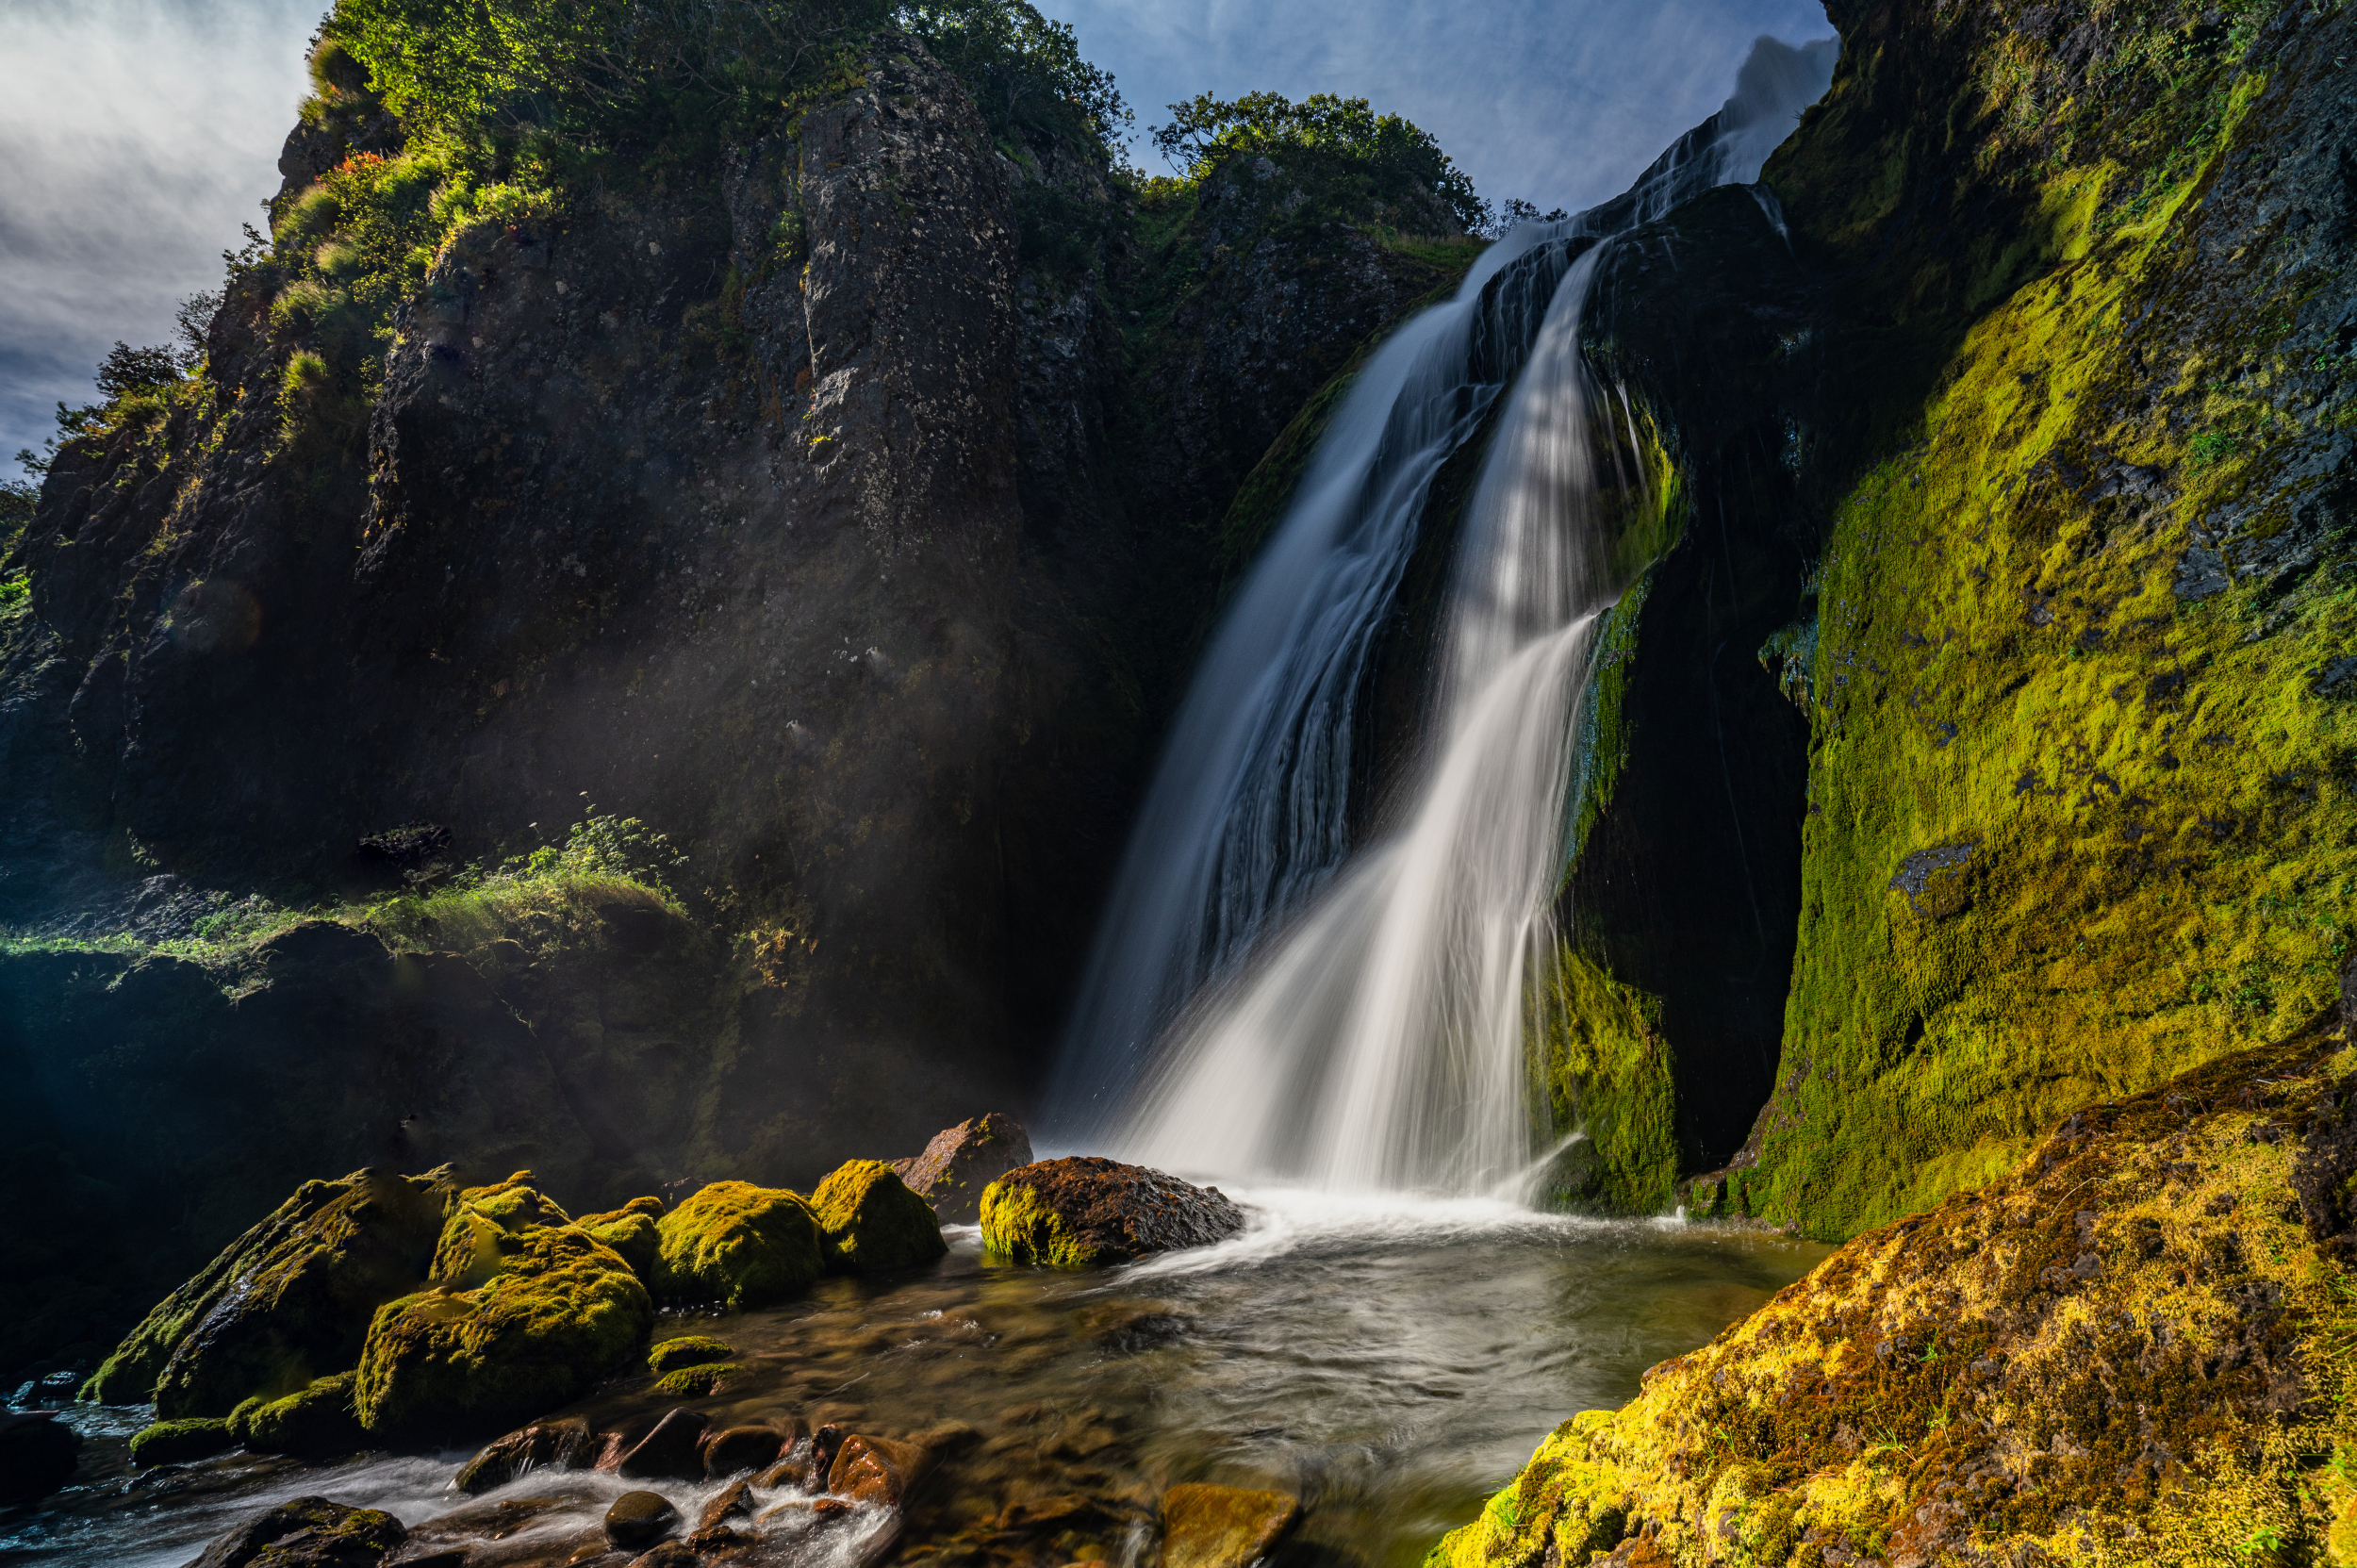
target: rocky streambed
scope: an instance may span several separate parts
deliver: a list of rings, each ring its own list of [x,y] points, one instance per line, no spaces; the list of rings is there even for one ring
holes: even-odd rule
[[[1087,1271],[1014,1263],[984,1248],[979,1227],[948,1226],[940,1259],[891,1271],[836,1274],[773,1306],[659,1310],[649,1353],[489,1446],[381,1444],[333,1461],[261,1454],[240,1446],[181,1462],[134,1466],[128,1441],[152,1416],[139,1407],[81,1405],[63,1414],[85,1436],[78,1471],[64,1491],[0,1523],[0,1550],[10,1561],[185,1565],[211,1548],[211,1563],[662,1564],[698,1561],[847,1568],[884,1560],[953,1568],[1055,1568],[1092,1562],[1238,1568],[1252,1560],[1412,1563],[1570,1411],[1620,1405],[1646,1367],[1702,1343],[1821,1258],[1822,1249],[1717,1227],[1585,1221],[1485,1202],[1348,1201],[1321,1194],[1235,1193],[1244,1229],[1224,1240]]]

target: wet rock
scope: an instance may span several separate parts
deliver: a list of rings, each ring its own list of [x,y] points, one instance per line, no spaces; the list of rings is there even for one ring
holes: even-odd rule
[[[673,1531],[680,1522],[680,1514],[666,1498],[652,1492],[635,1491],[623,1494],[609,1508],[604,1518],[605,1536],[618,1548],[632,1549],[647,1547]]]
[[[576,1555],[575,1549],[585,1543],[593,1551],[609,1545],[601,1523],[569,1533],[562,1528],[564,1519],[600,1520],[610,1497],[589,1478],[554,1477],[527,1495],[470,1502],[413,1526],[403,1547],[389,1560],[388,1566],[464,1561],[468,1568],[512,1568],[499,1544],[528,1536],[556,1552],[552,1563],[563,1563]],[[536,1564],[542,1559],[528,1547],[525,1560]]]
[[[723,1181],[708,1184],[658,1221],[660,1290],[664,1295],[717,1298],[734,1311],[767,1304],[799,1294],[824,1273],[820,1233],[808,1203],[797,1194],[741,1181]]]
[[[405,1541],[407,1532],[395,1517],[380,1510],[349,1508],[321,1497],[303,1497],[271,1509],[216,1539],[189,1568],[240,1568],[258,1563],[270,1568],[374,1568]]]
[[[752,1479],[747,1478],[738,1480],[710,1499],[700,1512],[694,1533],[701,1535],[733,1518],[750,1517],[752,1510]]]
[[[928,1200],[941,1224],[977,1223],[982,1193],[989,1184],[1011,1170],[1033,1162],[1027,1131],[1010,1117],[990,1112],[935,1134],[921,1154],[892,1163],[910,1191]]]
[[[128,1446],[133,1465],[143,1467],[189,1462],[227,1451],[239,1445],[239,1438],[226,1419],[194,1418],[152,1424],[133,1436]]]
[[[624,1453],[616,1472],[626,1478],[658,1478],[701,1479],[705,1472],[701,1446],[710,1422],[703,1414],[682,1408],[668,1411],[651,1431]]]
[[[621,1208],[606,1213],[584,1216],[576,1221],[585,1230],[620,1254],[643,1280],[652,1281],[660,1265],[660,1236],[656,1223],[664,1210],[663,1199],[651,1196],[635,1198]]]
[[[439,1236],[428,1278],[430,1282],[461,1290],[473,1290],[508,1270],[510,1259],[522,1255],[522,1233],[535,1227],[562,1226],[573,1223],[563,1209],[534,1187],[532,1171],[517,1171],[503,1182],[461,1191],[453,1202]]]
[[[685,1399],[709,1397],[718,1393],[742,1373],[742,1368],[726,1363],[712,1363],[685,1367],[657,1378],[654,1389],[665,1396]]]
[[[698,1568],[704,1560],[699,1551],[687,1543],[667,1540],[631,1561],[630,1568]]]
[[[1244,1568],[1264,1558],[1301,1517],[1299,1501],[1291,1494],[1205,1484],[1186,1484],[1170,1488],[1162,1498],[1163,1568]]]
[[[853,1433],[844,1439],[826,1475],[829,1493],[869,1506],[885,1507],[898,1506],[922,1475],[928,1458],[924,1450],[913,1444]]]
[[[453,1483],[455,1490],[470,1496],[491,1491],[535,1469],[574,1470],[587,1468],[597,1456],[598,1441],[585,1421],[576,1417],[523,1428],[503,1436],[483,1448],[458,1472]]]
[[[722,1341],[705,1336],[690,1335],[661,1341],[651,1347],[647,1359],[648,1371],[658,1376],[683,1368],[728,1361],[735,1355],[733,1347]]]
[[[764,1471],[776,1463],[786,1443],[786,1434],[766,1426],[739,1426],[710,1435],[701,1446],[705,1477],[716,1479],[741,1473]]]
[[[880,1161],[857,1160],[844,1164],[824,1180],[814,1194],[810,1204],[819,1226],[827,1264],[834,1271],[867,1274],[917,1267],[943,1256],[948,1249],[932,1207],[907,1188],[891,1165]]]
[[[237,1422],[242,1441],[255,1451],[320,1459],[351,1453],[369,1445],[354,1402],[354,1373],[348,1371],[315,1379],[307,1388],[279,1399],[241,1408]]]
[[[1198,1188],[1163,1173],[1098,1157],[1073,1157],[1021,1166],[990,1185],[981,1198],[981,1229],[986,1247],[1012,1260],[1065,1267],[1086,1267],[1118,1263],[1162,1250],[1208,1245],[1236,1234],[1244,1227],[1242,1211],[1215,1188]]]
[[[56,1420],[54,1411],[0,1413],[0,1504],[29,1502],[57,1490],[72,1477],[82,1443],[78,1432]]]
[[[1191,1327],[1191,1320],[1176,1314],[1160,1312],[1134,1312],[1100,1330],[1093,1342],[1101,1348],[1120,1353],[1136,1353],[1178,1343]]]
[[[524,1230],[515,1252],[504,1255],[505,1271],[472,1292],[438,1287],[393,1302],[376,1316],[360,1359],[354,1402],[363,1426],[371,1434],[478,1429],[568,1402],[633,1353],[653,1323],[653,1305],[645,1288],[620,1257],[572,1225]]]
[[[305,1387],[317,1377],[354,1365],[376,1307],[418,1288],[435,1248],[447,1180],[441,1174],[406,1178],[371,1168],[336,1180],[311,1180],[148,1313],[85,1386],[83,1397],[105,1403],[154,1402],[163,1419],[226,1415],[250,1395],[283,1395]]]

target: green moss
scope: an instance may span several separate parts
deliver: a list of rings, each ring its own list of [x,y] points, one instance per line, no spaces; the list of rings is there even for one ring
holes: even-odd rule
[[[618,1211],[580,1217],[576,1222],[588,1233],[621,1255],[642,1280],[651,1281],[660,1268],[660,1236],[656,1222],[664,1208],[660,1197],[646,1197],[632,1200]]]
[[[131,1437],[128,1449],[133,1465],[142,1467],[180,1463],[207,1458],[238,1446],[240,1437],[226,1420],[193,1418],[158,1422],[141,1429]]]
[[[531,1228],[570,1224],[569,1215],[532,1186],[532,1171],[519,1171],[501,1183],[461,1191],[452,1200],[427,1279],[430,1282],[470,1291],[506,1270],[509,1259],[523,1252],[522,1234]]]
[[[646,1364],[651,1373],[661,1376],[684,1367],[708,1364],[727,1361],[734,1356],[735,1349],[725,1342],[706,1336],[681,1336],[657,1343],[649,1351]]]
[[[445,1189],[437,1177],[405,1178],[365,1169],[337,1181],[312,1180],[149,1313],[84,1386],[80,1397],[106,1403],[154,1402],[165,1418],[227,1414],[254,1394],[275,1396],[305,1388],[322,1373],[354,1362],[375,1307],[416,1287],[429,1259]]]
[[[687,1366],[671,1371],[657,1378],[653,1386],[657,1392],[674,1398],[703,1398],[716,1394],[742,1373],[742,1368],[727,1364],[703,1363]]]
[[[368,1440],[354,1407],[355,1372],[346,1371],[320,1378],[303,1390],[276,1400],[241,1408],[236,1421],[245,1444],[255,1451],[318,1459],[340,1456],[367,1446]]]
[[[989,1184],[981,1197],[980,1226],[986,1252],[1008,1262],[1063,1268],[1090,1268],[1119,1257],[1107,1246],[1093,1245],[1076,1235],[1032,1186],[1002,1180]]]
[[[654,1322],[650,1294],[620,1257],[574,1226],[527,1228],[502,1273],[471,1292],[437,1287],[387,1303],[374,1315],[360,1360],[354,1400],[362,1425],[370,1434],[422,1434],[477,1428],[510,1422],[568,1402],[632,1355]]]
[[[762,1188],[740,1180],[708,1184],[658,1222],[662,1294],[720,1299],[733,1310],[766,1305],[799,1294],[824,1274],[820,1230],[806,1200],[790,1191]]]
[[[1559,1135],[1575,1131],[1583,1136],[1556,1159],[1538,1199],[1548,1207],[1629,1213],[1659,1213],[1669,1208],[1678,1172],[1678,1148],[1674,1122],[1674,1090],[1667,1043],[1660,1032],[1660,999],[1615,981],[1600,965],[1566,946],[1553,975],[1540,1035],[1552,1125]]]
[[[892,1165],[880,1161],[853,1160],[837,1168],[821,1182],[809,1201],[823,1238],[824,1254],[830,1268],[844,1272],[878,1273],[924,1265],[946,1254],[948,1246],[931,1206],[906,1187]]]
[[[1431,1554],[1430,1568],[1524,1568],[1586,1561],[1642,1529],[1654,1560],[1682,1567],[1873,1560],[2172,1563],[2320,1561],[2349,1517],[2349,1487],[2327,1463],[2346,1448],[2357,1373],[2357,1283],[2304,1227],[2292,1177],[2306,1137],[2334,1136],[2357,1089],[2357,1054],[2317,1030],[2219,1062],[2150,1093],[2067,1118],[2012,1177],[1858,1239],[1706,1347],[1650,1370],[1639,1395],[1618,1411],[1589,1411],[1555,1429],[1516,1479]]]

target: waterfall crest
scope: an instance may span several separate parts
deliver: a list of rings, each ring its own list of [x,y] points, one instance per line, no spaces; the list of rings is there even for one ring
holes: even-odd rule
[[[1522,1046],[1528,966],[1554,953],[1551,910],[1574,721],[1594,621],[1618,586],[1605,581],[1580,319],[1600,243],[1715,184],[1747,181],[1831,75],[1832,41],[1798,49],[1760,39],[1725,107],[1673,146],[1624,195],[1558,225],[1525,224],[1486,252],[1453,300],[1412,320],[1372,357],[1339,411],[1285,519],[1224,619],[1180,711],[1116,882],[1067,1033],[1049,1124],[1057,1136],[1108,1141],[1125,1156],[1190,1171],[1310,1180],[1331,1186],[1484,1191],[1525,1164],[1534,1151]],[[1352,855],[1347,830],[1354,704],[1442,465],[1484,428],[1512,386],[1457,547],[1420,776],[1398,829]]]

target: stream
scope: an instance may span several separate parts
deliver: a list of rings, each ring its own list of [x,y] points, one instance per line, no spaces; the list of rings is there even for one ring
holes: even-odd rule
[[[1603,1221],[1534,1213],[1498,1201],[1239,1190],[1251,1223],[1235,1240],[1098,1273],[1061,1273],[986,1262],[974,1228],[950,1227],[951,1252],[928,1271],[889,1279],[831,1279],[784,1307],[735,1314],[666,1313],[654,1337],[709,1333],[735,1347],[740,1373],[696,1407],[719,1427],[790,1416],[886,1438],[917,1438],[941,1456],[898,1518],[853,1518],[832,1531],[766,1527],[752,1549],[726,1560],[833,1568],[894,1558],[917,1568],[1049,1568],[1133,1559],[1162,1488],[1197,1479],[1294,1493],[1306,1509],[1277,1564],[1408,1568],[1519,1468],[1549,1428],[1580,1411],[1625,1402],[1647,1366],[1698,1345],[1814,1264],[1827,1249],[1753,1230],[1667,1221]],[[0,1562],[179,1566],[227,1527],[267,1506],[305,1494],[387,1510],[411,1527],[466,1508],[395,1557],[464,1547],[434,1561],[469,1565],[586,1562],[607,1502],[637,1486],[665,1493],[690,1524],[721,1483],[628,1482],[593,1472],[535,1472],[474,1500],[450,1487],[468,1450],[313,1463],[243,1454],[138,1473],[128,1465],[127,1437],[153,1417],[146,1409],[76,1407],[71,1416],[87,1440],[75,1483],[36,1510],[0,1518]],[[602,1428],[644,1429],[673,1404],[643,1375],[612,1379],[569,1411]]]

